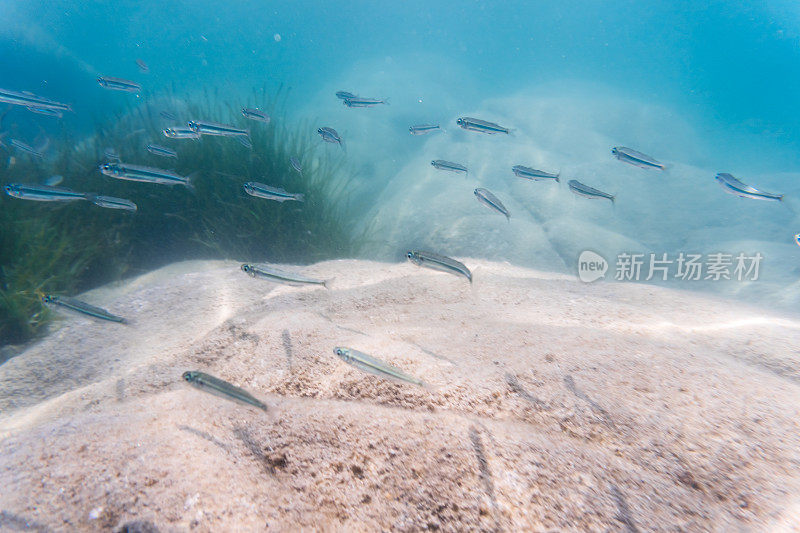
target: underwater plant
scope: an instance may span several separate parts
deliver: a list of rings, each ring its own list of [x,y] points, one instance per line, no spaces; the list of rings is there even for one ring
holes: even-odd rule
[[[208,94],[196,99],[168,97],[135,106],[97,126],[94,135],[79,143],[66,132],[52,144],[50,159],[13,158],[11,153],[0,154],[9,163],[0,168],[1,183],[44,183],[50,175],[64,176],[60,187],[126,199],[136,204],[136,211],[101,208],[89,202],[32,202],[1,195],[0,208],[0,345],[23,342],[34,337],[52,318],[40,301],[42,293],[68,294],[83,291],[123,277],[136,275],[175,261],[190,259],[232,259],[251,261],[307,263],[353,254],[357,243],[352,237],[354,221],[348,214],[353,182],[344,177],[345,163],[342,154],[324,149],[309,123],[287,124],[280,91],[269,99],[263,89],[237,107]],[[116,179],[100,174],[99,165],[111,157],[131,164],[169,169],[191,179],[191,189]],[[250,148],[234,139],[204,136],[198,140],[165,138],[163,129],[199,117],[249,129]],[[305,202],[277,202],[248,196],[242,186],[251,180],[305,195]],[[269,122],[247,120],[240,108],[257,107],[273,116]],[[168,160],[147,150],[148,143],[157,143],[178,152],[178,158]],[[163,112],[164,102],[179,102],[180,111]],[[290,158],[296,158],[302,166],[302,173],[292,168]]]

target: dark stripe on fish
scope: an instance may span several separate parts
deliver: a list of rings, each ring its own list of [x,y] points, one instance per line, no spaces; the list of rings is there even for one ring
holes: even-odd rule
[[[472,275],[469,269],[462,263],[454,259],[431,252],[425,251],[417,251],[413,250],[406,253],[408,260],[419,266],[425,267],[466,277],[472,284]]]
[[[620,161],[642,168],[664,170],[665,165],[659,162],[647,155],[632,149],[625,147],[614,147],[612,150],[612,154]]]
[[[115,315],[103,309],[73,298],[62,296],[45,295],[42,299],[43,304],[50,304],[60,306],[70,310],[79,312],[100,319],[121,323],[128,323],[125,318]]]
[[[245,390],[208,374],[198,371],[185,371],[182,376],[184,380],[199,389],[220,396],[224,398],[241,402],[254,406],[267,412],[268,407]]]
[[[613,204],[616,198],[612,195],[598,190],[581,183],[576,180],[570,180],[568,183],[569,188],[577,195],[592,199],[601,198],[609,199]]]

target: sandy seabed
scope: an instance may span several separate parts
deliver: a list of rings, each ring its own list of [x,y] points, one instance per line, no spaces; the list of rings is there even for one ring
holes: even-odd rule
[[[469,259],[476,282],[407,265],[335,260],[303,268],[307,275],[333,280],[329,288],[284,286],[246,277],[232,261],[177,263],[120,285],[94,290],[82,298],[133,320],[128,326],[71,316],[60,322],[49,336],[0,367],[0,530],[75,531],[420,531],[791,531],[800,529],[800,320],[714,297],[644,285],[611,283],[581,284],[575,278]],[[352,347],[390,362],[433,385],[432,390],[377,378],[347,365],[331,352],[336,345]],[[268,413],[203,393],[181,382],[184,370],[203,370],[249,390],[271,406]]]

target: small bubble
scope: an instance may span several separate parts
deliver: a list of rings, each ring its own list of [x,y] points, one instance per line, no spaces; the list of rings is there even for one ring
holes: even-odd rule
[[[280,34],[279,33],[275,33],[274,35],[274,39],[276,42],[280,42],[281,40],[282,39]]]

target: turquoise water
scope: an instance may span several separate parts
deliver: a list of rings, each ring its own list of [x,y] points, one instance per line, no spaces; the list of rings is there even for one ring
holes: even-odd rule
[[[57,121],[13,107],[2,127],[32,145],[69,135],[73,143],[89,143],[99,128],[119,128],[124,116],[182,108],[183,102],[210,98],[234,109],[252,104],[253,91],[281,95],[281,125],[306,128],[306,140],[329,157],[341,157],[338,177],[346,180],[348,232],[362,236],[357,256],[400,261],[408,248],[428,248],[451,256],[484,258],[574,274],[581,251],[592,250],[608,261],[610,280],[621,253],[666,256],[675,263],[682,253],[764,256],[757,281],[667,280],[671,287],[705,290],[792,309],[800,300],[797,234],[800,230],[796,168],[800,161],[800,114],[795,100],[799,81],[800,10],[791,2],[759,4],[646,2],[536,4],[528,2],[408,2],[396,3],[238,2],[222,8],[217,2],[72,2],[6,1],[1,5],[0,42],[4,90],[25,91],[70,104],[74,112]],[[762,190],[786,195],[784,202],[765,202],[728,196],[713,178],[722,171]],[[626,145],[666,163],[667,171],[643,170],[614,160],[609,150]],[[511,127],[511,135],[485,136],[457,128],[455,119],[469,115]],[[517,163],[561,174],[561,184],[523,182],[509,171]],[[471,192],[478,186],[492,190],[511,212],[510,222],[480,207]],[[617,196],[614,206],[577,197],[566,186],[570,178]],[[345,108],[333,94],[340,90],[390,101],[375,108]],[[96,84],[98,75],[134,80],[143,87],[138,95],[107,90]],[[432,159],[454,160],[470,168],[467,182],[430,168]],[[334,127],[343,137],[346,151],[335,152],[314,134],[318,126]],[[438,123],[446,131],[418,138],[407,133],[411,123]],[[180,171],[212,172],[182,154]],[[143,156],[124,155],[128,163],[154,164]],[[141,151],[142,139],[114,149]],[[183,257],[156,250],[165,263]],[[202,119],[232,122],[227,112]],[[291,260],[305,259],[300,248]]]
[[[72,107],[58,119],[0,103],[0,243],[0,487],[0,528],[79,531],[226,530],[656,530],[765,529],[798,517],[797,361],[800,293],[800,8],[796,2],[643,2],[421,1],[375,2],[156,0],[0,0],[0,99],[27,91]],[[224,122],[233,136],[180,140],[164,137],[165,128],[188,127],[190,121]],[[511,171],[517,164],[551,173],[559,179],[526,180]],[[122,78],[142,88],[128,92],[101,87],[98,77]],[[347,107],[336,91],[381,100],[372,107]],[[458,126],[471,117],[495,124],[491,135]],[[55,183],[81,193],[74,202],[39,201],[70,193],[41,186]],[[272,115],[268,124],[242,116],[242,107]],[[409,126],[438,124],[437,132],[411,136]],[[613,148],[638,157],[643,168],[615,158]],[[137,175],[160,183],[118,180]],[[714,177],[730,175],[727,190]]]

